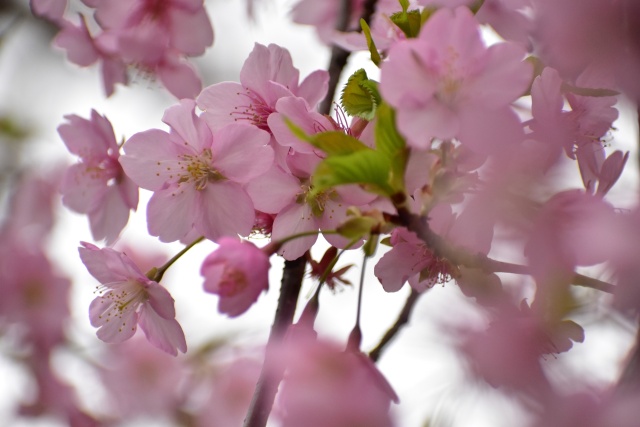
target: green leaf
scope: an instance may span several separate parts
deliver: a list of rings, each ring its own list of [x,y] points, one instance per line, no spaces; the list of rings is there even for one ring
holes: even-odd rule
[[[370,29],[368,25],[364,19],[360,19],[360,24],[367,41],[367,45],[369,50],[371,59],[374,64],[379,67],[381,62],[381,58],[376,46],[372,38]]]
[[[386,246],[392,247],[391,240],[389,236],[386,237],[382,239],[381,239],[379,243]]]
[[[413,10],[409,11],[403,10],[403,11],[392,14],[390,18],[392,22],[402,30],[408,38],[413,38],[417,37],[420,31],[422,23],[423,22],[421,12],[418,10]]]
[[[378,246],[378,240],[379,236],[377,234],[373,235],[367,240],[363,246],[363,250],[365,254],[365,256],[370,257],[374,256]]]
[[[373,217],[359,216],[348,219],[346,222],[339,225],[335,230],[341,235],[350,239],[359,239],[366,236],[371,233],[372,228],[379,224]]]
[[[344,155],[353,153],[364,150],[371,150],[371,148],[367,146],[359,140],[341,131],[327,131],[310,136],[309,142],[329,155]]]
[[[409,0],[399,0],[400,5],[402,9],[402,11],[406,13],[410,5],[410,4]]]
[[[352,116],[357,116],[370,121],[375,117],[376,108],[381,103],[381,98],[377,88],[377,83],[368,79],[367,75],[364,69],[360,69],[350,76],[342,92],[341,99],[342,106],[347,113]]]
[[[312,178],[314,192],[320,192],[336,186],[348,184],[362,184],[368,190],[382,195],[389,196],[394,192],[388,182],[391,166],[391,162],[386,156],[379,152],[371,150],[361,150],[347,155],[331,156],[322,161],[316,169]]]
[[[391,107],[384,102],[378,109],[378,118],[375,129],[376,150],[389,159],[390,165],[388,182],[392,188],[398,191],[404,190],[404,177],[408,155],[406,147],[406,141],[398,132],[395,125],[395,113]]]
[[[320,149],[329,155],[339,155],[348,154],[362,150],[371,150],[370,148],[357,139],[348,135],[341,131],[331,131],[323,132],[311,135],[307,135],[304,131],[285,116],[285,122],[292,133],[300,139],[307,142]]]

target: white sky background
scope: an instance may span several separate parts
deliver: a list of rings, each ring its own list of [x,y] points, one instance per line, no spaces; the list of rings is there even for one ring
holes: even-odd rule
[[[45,170],[61,162],[72,162],[55,130],[67,113],[88,118],[92,107],[110,119],[118,139],[154,127],[167,129],[161,120],[164,109],[176,101],[154,82],[140,81],[130,87],[118,86],[114,96],[105,100],[97,68],[81,69],[65,62],[61,52],[52,52],[38,35],[40,27],[25,21],[0,48],[0,113],[8,113],[35,133],[35,140],[25,153],[24,162]],[[454,284],[432,290],[420,300],[410,323],[382,357],[379,366],[399,394],[402,403],[396,408],[399,427],[420,427],[428,416],[448,427],[511,427],[521,424],[519,411],[488,386],[474,385],[465,378],[446,331],[442,326],[473,322],[481,326],[482,319],[473,305],[462,296]],[[241,0],[209,0],[207,4],[216,36],[213,48],[196,61],[203,71],[205,86],[224,80],[237,80],[240,67],[256,41],[263,44],[276,43],[290,50],[295,65],[304,77],[315,69],[327,67],[328,49],[318,43],[313,29],[292,25],[285,15],[294,0],[257,0],[257,22],[249,25],[244,14],[245,3]],[[175,297],[178,317],[184,328],[190,350],[214,336],[248,332],[241,342],[250,346],[264,343],[272,321],[277,299],[282,261],[272,258],[271,289],[242,317],[231,320],[216,314],[217,297],[203,293],[199,270],[201,261],[216,246],[208,241],[197,246],[175,265],[163,281]],[[73,279],[73,336],[90,352],[102,346],[88,320],[87,312],[96,281],[86,272],[77,255],[78,241],[92,241],[85,217],[60,209],[59,220],[50,249],[51,258]],[[546,361],[554,372],[561,372],[567,385],[584,376],[597,386],[616,377],[620,361],[629,347],[634,330],[623,330],[594,322],[593,326],[585,325],[587,342],[578,345],[568,354]],[[385,294],[372,273],[374,262],[369,262],[365,286],[362,324],[364,336],[363,350],[370,350],[395,319],[408,293],[407,286],[397,294]],[[324,291],[317,325],[322,335],[344,341],[353,324],[357,291],[354,287],[334,294]],[[0,425],[23,426],[50,426],[50,421],[17,423],[9,418],[8,405],[28,390],[24,375],[5,357],[0,355]],[[146,234],[145,211],[148,194],[143,191],[139,209],[121,238],[130,245],[144,249],[159,248],[170,256],[182,247],[178,244],[164,245]],[[62,354],[59,360],[67,375],[77,381],[79,373],[84,378],[80,385],[87,405],[92,408],[98,401],[94,383],[85,379],[86,368]],[[629,131],[616,134],[615,147],[633,147],[637,132],[632,116],[625,116],[618,128]],[[632,150],[630,162],[634,168],[611,193],[617,204],[632,205],[629,200],[620,199],[626,189],[636,187],[635,154]],[[345,75],[364,65],[371,77],[377,72],[364,55],[355,55]],[[353,268],[349,279],[357,284],[359,269]],[[312,283],[303,285],[302,296],[308,296]],[[358,253],[347,262],[361,264]],[[321,257],[325,247],[315,253]]]

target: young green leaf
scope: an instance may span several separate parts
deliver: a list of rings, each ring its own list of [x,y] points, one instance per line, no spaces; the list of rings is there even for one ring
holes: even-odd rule
[[[381,58],[376,46],[372,38],[370,29],[368,25],[364,19],[360,19],[360,24],[363,32],[367,41],[367,45],[370,53],[371,60],[376,66],[380,66]]]
[[[319,192],[335,186],[350,184],[363,184],[367,190],[386,196],[393,194],[393,188],[389,185],[388,180],[390,174],[391,162],[386,156],[379,152],[371,150],[362,150],[347,155],[331,156],[322,161],[318,166],[312,178],[313,186],[315,192]]]
[[[376,107],[381,103],[381,98],[377,88],[377,83],[368,79],[365,70],[361,69],[353,74],[348,80],[342,92],[341,99],[342,106],[349,115],[363,118],[366,120],[372,120],[375,116]]]

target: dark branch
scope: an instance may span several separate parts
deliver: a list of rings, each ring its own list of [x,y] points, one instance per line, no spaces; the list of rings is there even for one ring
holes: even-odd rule
[[[382,352],[398,333],[401,329],[408,321],[415,305],[421,293],[418,292],[412,289],[410,294],[405,303],[396,321],[388,331],[384,335],[379,343],[369,354],[370,359],[374,362],[377,362]]]
[[[289,327],[292,323],[305,270],[306,260],[304,256],[292,261],[286,261],[281,284],[281,291],[274,319],[266,349],[264,362],[261,374],[258,380],[251,403],[244,422],[244,427],[265,427],[270,414],[277,391],[284,372],[276,367],[280,364],[272,362],[274,355],[272,349],[281,342]]]
[[[319,110],[320,114],[330,114],[332,104],[336,94],[336,90],[343,70],[346,65],[351,52],[345,50],[335,45],[331,49],[331,56],[328,67],[329,77],[328,91],[326,96],[320,105]],[[335,27],[337,31],[343,32],[348,30],[349,21],[351,14],[351,0],[343,0],[341,4],[341,12]],[[370,23],[372,16],[375,11],[377,0],[368,0],[364,3],[362,18],[368,23]]]

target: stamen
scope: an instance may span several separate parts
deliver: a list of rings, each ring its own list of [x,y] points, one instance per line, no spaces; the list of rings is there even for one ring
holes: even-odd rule
[[[252,91],[247,89],[245,92],[238,92],[237,95],[248,98],[248,106],[236,107],[230,114],[236,122],[241,121],[247,121],[261,129],[266,131],[270,131],[267,121],[269,115],[275,111],[261,96]]]

